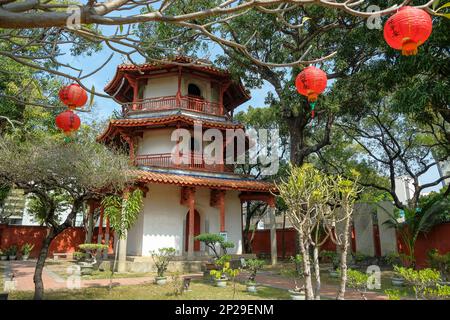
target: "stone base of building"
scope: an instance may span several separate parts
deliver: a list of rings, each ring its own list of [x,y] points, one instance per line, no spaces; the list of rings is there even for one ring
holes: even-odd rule
[[[192,256],[194,257],[180,256],[175,257],[168,267],[168,272],[193,273],[197,273],[204,272],[205,264],[213,260],[213,256],[203,255]],[[135,256],[127,256],[126,267],[127,272],[135,273],[156,272],[156,268],[152,258],[151,257]],[[241,258],[246,259],[251,259],[256,258],[256,254],[232,254],[231,256],[233,261],[239,261]],[[107,261],[103,261],[100,268],[107,270],[112,268],[113,264],[113,260],[109,260]]]

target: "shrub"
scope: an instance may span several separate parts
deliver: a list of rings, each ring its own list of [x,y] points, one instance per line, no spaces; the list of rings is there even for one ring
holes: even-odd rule
[[[437,288],[427,288],[425,291],[425,296],[431,299],[441,299],[446,300],[450,299],[450,286],[444,285],[446,286],[442,286],[438,284],[436,287]]]
[[[170,262],[174,257],[176,253],[176,249],[174,248],[169,247],[165,248],[161,248],[156,251],[152,251],[151,254],[153,260],[157,269],[157,276],[160,277],[164,277],[164,273],[168,270],[167,269]]]
[[[440,253],[436,250],[438,249],[433,249],[428,252],[428,262],[431,268],[439,270],[441,274],[442,279],[445,281],[449,281],[450,279],[450,252],[449,252],[445,254],[438,254]]]
[[[218,243],[224,255],[228,254],[227,253],[227,249],[235,247],[233,246],[235,245],[231,242],[225,241],[224,237],[218,234],[204,233],[195,237],[194,239],[201,242],[205,243],[206,246],[212,250],[214,254],[216,259],[220,259],[221,255],[219,252],[217,252],[216,246]]]
[[[386,264],[387,264],[392,267],[401,265],[402,261],[401,263],[400,255],[397,253],[392,252],[392,253],[387,254],[385,257]]]
[[[10,246],[7,250],[6,250],[8,254],[8,256],[16,256],[18,251],[18,247],[15,245]]]
[[[369,279],[369,275],[365,273],[355,270],[351,269],[347,269],[347,283],[348,287],[353,288],[360,292],[361,296],[365,301],[366,299],[365,294],[367,287],[367,283]]]
[[[88,243],[79,245],[80,250],[85,252],[85,255],[83,259],[89,260],[87,259],[89,259],[92,264],[96,264],[97,263],[96,259],[96,255],[99,250],[104,250],[108,249],[108,245],[99,244],[91,243]]]
[[[303,274],[303,270],[302,266],[303,260],[303,256],[299,254],[290,257],[290,261],[294,263],[296,275],[297,277],[301,277]]]
[[[386,289],[384,292],[388,297],[389,300],[400,300],[400,299],[402,295],[401,291],[397,289]]]
[[[324,261],[329,262],[332,264],[332,268],[333,270],[337,270],[339,267],[340,263],[340,259],[338,254],[334,251],[330,251],[324,250],[325,251],[321,251],[320,256]]]
[[[425,299],[430,291],[436,289],[438,286],[438,284],[441,279],[439,271],[428,268],[427,269],[417,270],[410,268],[399,267],[395,266],[394,268],[395,272],[405,279],[405,281],[414,289],[416,299]]]
[[[84,252],[77,251],[73,253],[73,256],[74,260],[79,261],[81,261],[89,257],[89,255],[88,254]]]
[[[261,270],[264,265],[264,261],[263,260],[255,259],[250,259],[246,260],[246,269],[248,269],[250,273],[248,280],[249,283],[254,283],[255,281],[256,275],[259,270]]]
[[[26,243],[22,246],[21,251],[23,255],[29,255],[33,249],[34,248],[34,244],[28,243]]]

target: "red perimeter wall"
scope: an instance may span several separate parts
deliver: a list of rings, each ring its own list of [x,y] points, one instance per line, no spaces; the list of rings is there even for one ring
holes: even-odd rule
[[[427,267],[428,251],[436,248],[442,255],[450,251],[450,223],[445,223],[436,226],[432,228],[430,232],[419,235],[415,245],[415,252],[416,264],[418,268],[422,268]],[[399,252],[406,252],[405,247],[399,236],[398,238],[398,244]]]
[[[427,267],[427,253],[432,249],[436,249],[442,254],[450,252],[450,223],[446,223],[434,227],[428,234],[420,234],[415,245],[415,254],[417,267],[422,268]],[[270,230],[256,230],[252,246],[254,254],[265,254],[270,255]],[[285,237],[285,247],[286,257],[293,256],[295,253],[295,239],[296,233],[293,228],[284,229]],[[282,257],[282,229],[277,229],[277,244],[278,256]],[[329,240],[322,246],[322,250],[336,251],[336,246]],[[381,250],[380,249],[379,239],[376,234],[377,230],[374,230],[374,234],[375,246],[377,254],[380,255]],[[399,252],[404,252],[405,247],[401,240],[402,239],[397,239]],[[355,252],[355,235],[353,230],[352,233],[352,252]],[[251,237],[251,233],[249,233],[249,238]]]
[[[43,239],[46,236],[47,228],[42,226],[20,226],[0,225],[0,249],[5,249],[13,245],[17,245],[19,249],[26,243],[31,243],[35,245],[30,255],[31,258],[36,258],[42,246]],[[84,243],[85,239],[85,230],[81,227],[73,227],[65,230],[54,239],[50,245],[49,256],[50,256],[54,253],[64,253],[77,251],[79,245]],[[110,234],[109,252],[112,252],[113,240],[113,233]],[[94,229],[93,243],[97,243],[98,228]]]

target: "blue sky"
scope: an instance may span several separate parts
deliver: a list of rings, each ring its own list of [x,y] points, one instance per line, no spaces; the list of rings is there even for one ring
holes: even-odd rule
[[[112,51],[109,49],[105,49],[90,56],[81,56],[75,57],[70,55],[68,47],[63,48],[64,56],[60,57],[60,60],[73,66],[84,70],[83,74],[87,74],[101,65],[110,55]],[[113,57],[107,65],[99,71],[83,81],[84,85],[89,88],[95,86],[97,92],[104,93],[103,89],[108,82],[112,79],[115,73],[117,65],[126,62],[117,52]],[[95,96],[94,105],[90,113],[81,113],[80,116],[84,123],[90,123],[93,121],[100,122],[108,119],[114,110],[120,110],[120,105],[116,103],[111,99],[99,97]],[[265,83],[260,89],[255,89],[251,90],[251,99],[247,102],[239,107],[236,111],[247,110],[248,106],[259,107],[265,106],[265,98],[268,92],[273,90],[270,84]],[[426,174],[422,176],[421,184],[436,180],[439,175],[437,168],[433,167]],[[208,50],[212,61],[216,55],[220,52],[220,48],[212,46]],[[438,190],[443,186],[439,185],[425,190],[424,192]],[[144,62],[143,57],[133,56],[134,60],[140,63]],[[114,28],[108,27],[103,32],[114,32]],[[69,70],[63,70],[66,72]]]

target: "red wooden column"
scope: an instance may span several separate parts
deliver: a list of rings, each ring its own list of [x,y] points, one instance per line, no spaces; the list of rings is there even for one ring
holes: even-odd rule
[[[104,208],[102,204],[100,207],[99,228],[98,226],[98,243],[101,244],[103,239],[103,224]]]
[[[188,219],[187,224],[188,222],[188,257],[192,257],[194,253],[194,236],[195,228],[194,230],[195,222],[195,188],[191,187],[182,187],[181,192],[180,203],[183,205],[187,205],[189,209]]]
[[[180,107],[181,103],[181,85],[182,73],[182,69],[180,65],[178,68],[177,91],[176,96],[176,103],[178,108]]]
[[[220,223],[220,232],[225,232],[225,191],[221,191],[223,192],[220,192],[219,201],[219,205]]]

